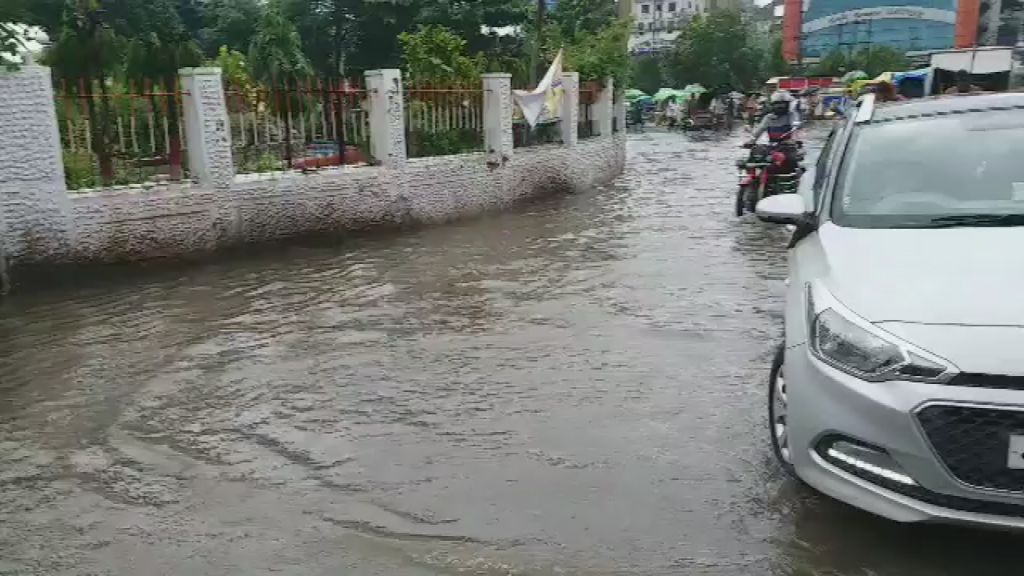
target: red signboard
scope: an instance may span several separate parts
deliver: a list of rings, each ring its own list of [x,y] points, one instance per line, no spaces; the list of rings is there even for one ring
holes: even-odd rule
[[[803,0],[784,0],[784,9],[782,25],[782,46],[783,58],[790,63],[796,63],[800,60],[801,45]]]
[[[785,77],[779,79],[778,88],[781,90],[804,90],[811,87],[824,88],[830,87],[834,84],[835,79],[831,77],[813,77],[809,78],[803,77]]]

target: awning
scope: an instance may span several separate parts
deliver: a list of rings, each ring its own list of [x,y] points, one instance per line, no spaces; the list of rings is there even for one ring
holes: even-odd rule
[[[904,80],[916,80],[925,81],[932,70],[928,67],[919,69],[901,72],[892,73],[892,81],[894,84],[898,84]]]

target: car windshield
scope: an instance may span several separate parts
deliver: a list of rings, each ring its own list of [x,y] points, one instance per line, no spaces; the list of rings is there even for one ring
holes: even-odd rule
[[[964,226],[1024,226],[1024,110],[955,113],[948,116],[893,121],[866,125],[855,132],[841,170],[831,216],[838,225],[865,228],[943,227]]]

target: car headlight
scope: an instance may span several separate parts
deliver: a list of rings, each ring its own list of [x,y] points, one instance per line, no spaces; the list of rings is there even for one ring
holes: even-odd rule
[[[812,326],[812,345],[815,352],[833,362],[865,375],[878,375],[904,362],[904,356],[897,345],[869,332],[848,320],[830,307],[818,314]]]
[[[812,289],[808,287],[809,344],[813,355],[824,362],[842,371],[862,379],[871,381],[902,380],[937,382],[944,381],[953,375],[954,367],[928,353],[900,342],[890,335],[867,322],[840,311],[838,303],[816,311]]]

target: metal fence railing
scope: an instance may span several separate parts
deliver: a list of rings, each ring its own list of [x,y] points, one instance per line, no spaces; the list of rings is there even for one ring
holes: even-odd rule
[[[483,90],[479,88],[443,88],[413,87],[405,90],[405,126],[408,157],[419,157],[450,155],[483,150]]]
[[[595,126],[595,121],[593,117],[593,100],[589,98],[584,98],[584,92],[581,90],[577,122],[577,131],[579,139],[587,139],[598,135]]]
[[[311,171],[338,165],[368,163],[370,134],[365,89],[354,81],[330,79],[283,82],[268,86],[227,86],[225,93],[231,128],[232,150],[236,174],[293,170]]]
[[[55,87],[55,106],[59,124],[66,183],[69,190],[106,186],[136,184],[181,180],[187,177],[186,146],[182,116],[182,92],[175,81],[166,85],[149,81],[131,82],[100,81],[82,78],[60,80]]]
[[[532,128],[523,120],[520,119],[513,122],[513,144],[514,148],[528,147],[549,144],[558,144],[563,142],[560,121],[557,120],[539,123]]]

